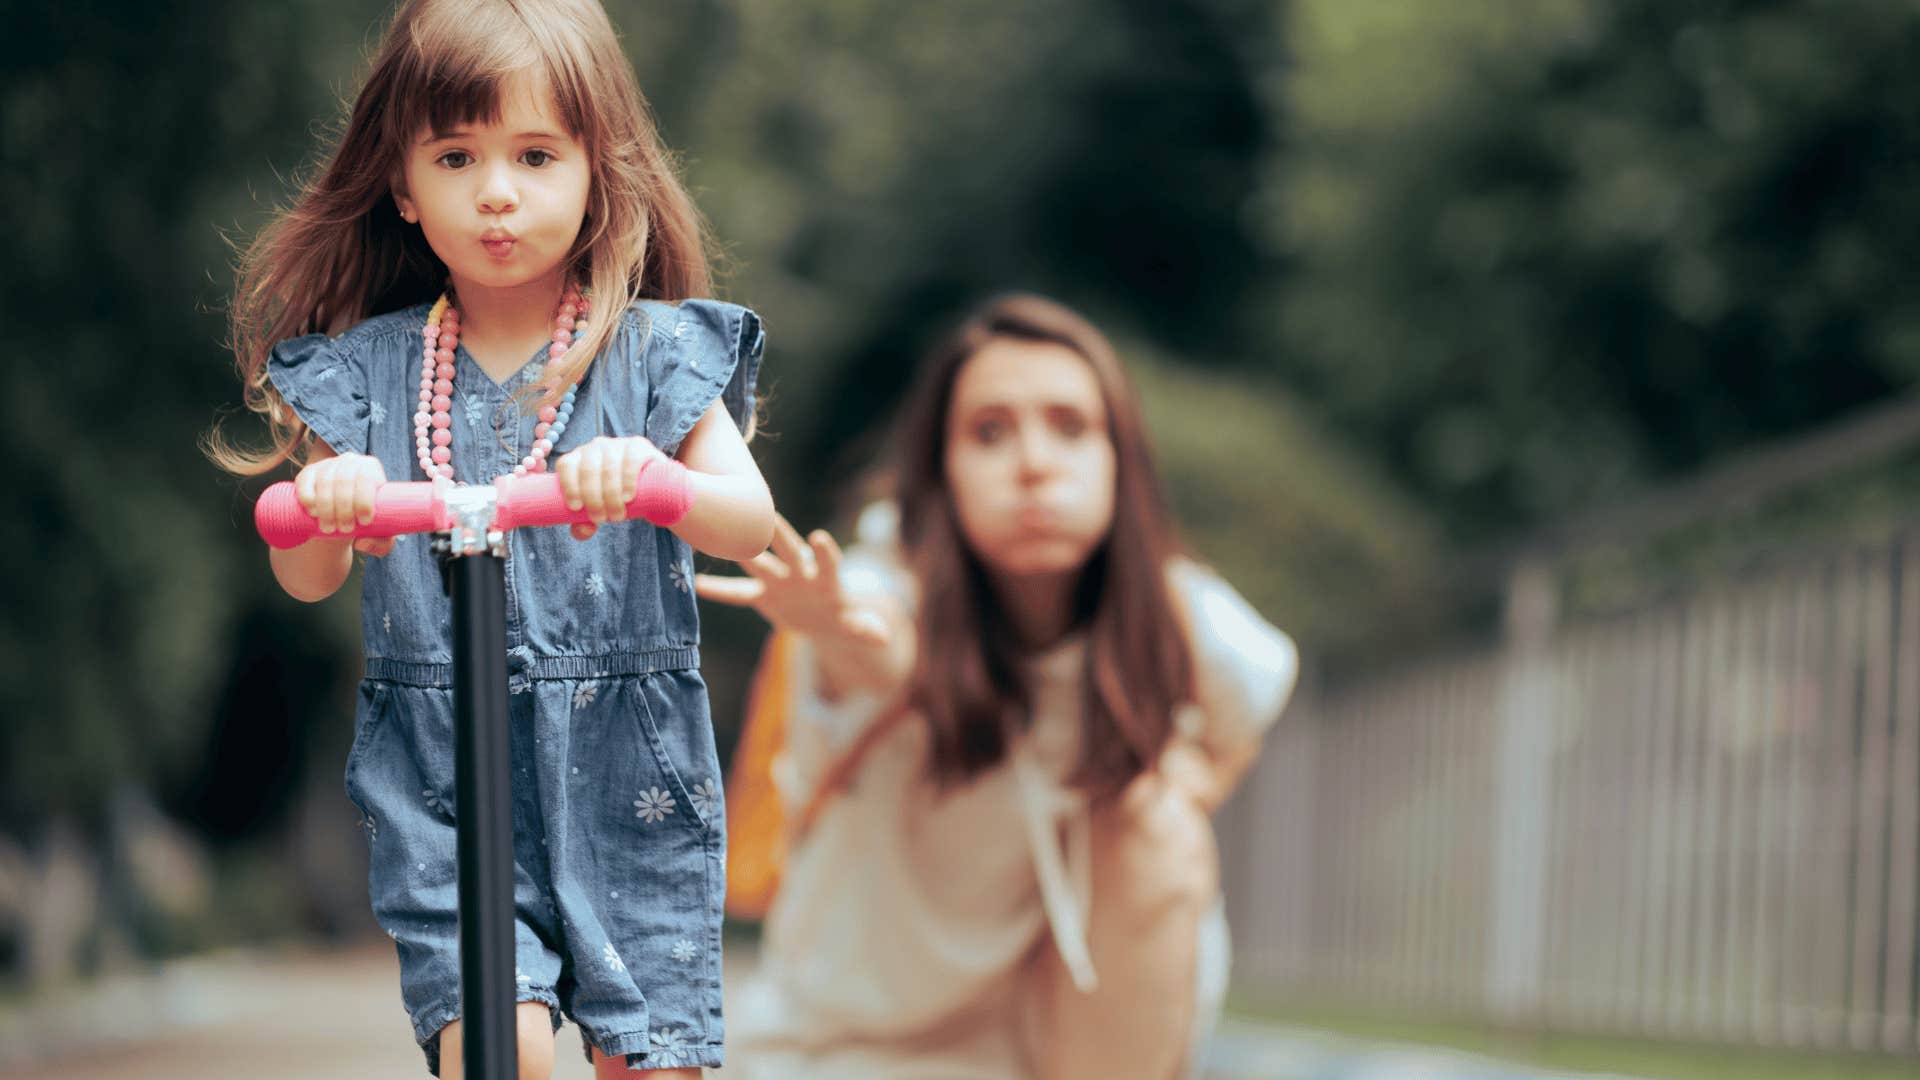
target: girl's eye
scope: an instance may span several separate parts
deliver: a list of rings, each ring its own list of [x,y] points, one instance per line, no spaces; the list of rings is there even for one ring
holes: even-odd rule
[[[1054,424],[1057,431],[1063,436],[1070,439],[1077,438],[1085,433],[1088,426],[1085,417],[1077,412],[1064,412],[1055,417]]]
[[[447,152],[438,158],[438,163],[448,168],[455,169],[463,168],[472,161],[470,155],[463,151],[456,150]]]
[[[530,167],[539,168],[553,161],[553,155],[546,150],[537,148],[526,151],[521,157]]]

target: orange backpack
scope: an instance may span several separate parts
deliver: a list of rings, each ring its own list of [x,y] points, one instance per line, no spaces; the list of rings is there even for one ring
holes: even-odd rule
[[[769,636],[750,684],[741,738],[736,747],[725,787],[728,855],[727,860],[726,912],[735,918],[763,919],[777,890],[786,857],[785,814],[771,771],[785,743],[788,672],[792,650],[788,636],[776,630]]]
[[[778,892],[790,845],[804,836],[833,797],[846,788],[865,756],[908,712],[899,704],[880,713],[830,767],[795,820],[790,821],[773,776],[774,764],[785,749],[791,703],[788,696],[794,651],[791,635],[776,629],[769,637],[750,683],[742,734],[734,754],[725,789],[728,854],[726,912],[736,919],[763,920]]]

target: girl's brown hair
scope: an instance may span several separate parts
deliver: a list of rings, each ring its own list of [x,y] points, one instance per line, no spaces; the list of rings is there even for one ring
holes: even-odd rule
[[[1109,533],[1084,567],[1074,615],[1088,637],[1080,759],[1070,781],[1097,797],[1112,795],[1154,761],[1169,737],[1176,709],[1189,698],[1192,666],[1184,626],[1167,587],[1167,563],[1181,549],[1160,486],[1135,391],[1111,343],[1091,323],[1066,307],[1041,297],[1015,294],[994,299],[962,323],[928,357],[895,432],[896,487],[904,553],[920,587],[918,656],[906,703],[929,720],[932,735],[931,772],[944,783],[964,782],[1003,760],[1011,737],[1028,722],[1029,690],[1022,680],[1023,659],[989,582],[990,571],[966,545],[946,481],[947,424],[955,382],[968,360],[992,340],[1004,338],[1062,345],[1086,360],[1102,389],[1116,461],[1114,515]]]
[[[676,172],[608,18],[597,0],[409,0],[395,13],[331,158],[294,201],[254,238],[241,259],[229,333],[249,409],[267,418],[273,441],[262,451],[242,451],[215,432],[207,447],[215,463],[238,474],[256,475],[303,456],[308,431],[268,381],[267,361],[275,342],[310,332],[338,332],[374,314],[432,300],[444,288],[446,271],[417,228],[402,222],[391,191],[403,175],[404,153],[419,134],[499,119],[508,82],[527,71],[544,84],[563,123],[590,153],[592,177],[585,224],[568,259],[568,271],[592,288],[596,318],[547,383],[563,387],[598,354],[631,301],[642,297],[673,301],[707,294],[711,287],[705,226]]]

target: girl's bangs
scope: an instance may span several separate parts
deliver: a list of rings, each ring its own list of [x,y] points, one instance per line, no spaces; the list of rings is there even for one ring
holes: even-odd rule
[[[571,136],[586,140],[592,128],[591,96],[578,60],[581,43],[565,41],[562,29],[538,32],[507,9],[493,8],[431,26],[415,23],[411,44],[395,73],[392,103],[387,115],[389,145],[408,146],[425,133],[438,135],[470,125],[498,123],[504,114],[505,97],[518,76],[533,73],[537,93],[544,89],[556,114]]]

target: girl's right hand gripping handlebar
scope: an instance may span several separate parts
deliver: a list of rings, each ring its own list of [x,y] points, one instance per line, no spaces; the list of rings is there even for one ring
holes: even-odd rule
[[[453,530],[456,523],[447,496],[461,489],[430,481],[388,481],[376,488],[373,521],[356,525],[352,532],[322,533],[315,518],[300,504],[293,482],[281,481],[265,489],[255,507],[255,524],[260,536],[274,548],[288,549],[325,534],[339,538],[382,537]],[[492,529],[502,532],[520,527],[566,525],[591,522],[587,511],[568,509],[556,475],[545,472],[522,476],[504,475],[492,483]],[[682,520],[692,503],[691,478],[685,466],[673,458],[651,458],[642,469],[633,499],[626,505],[627,515],[665,527]]]

